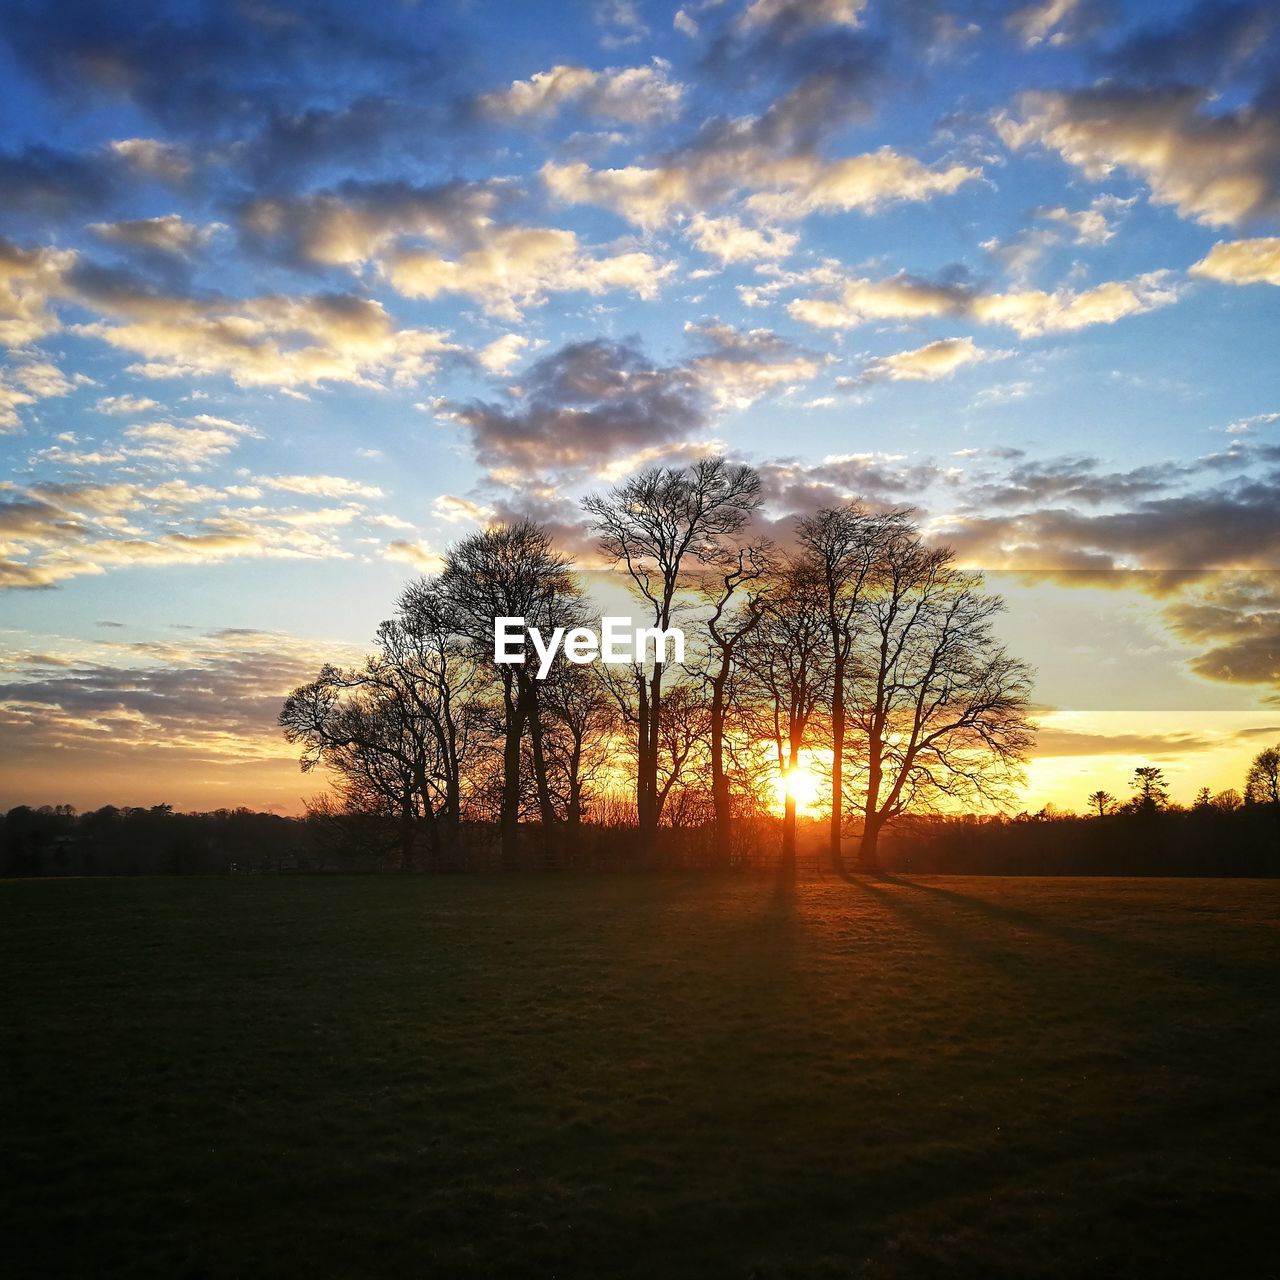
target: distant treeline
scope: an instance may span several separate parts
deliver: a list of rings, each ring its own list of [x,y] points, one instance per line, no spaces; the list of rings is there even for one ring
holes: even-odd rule
[[[1272,804],[1252,804],[1232,810],[1209,805],[1152,812],[1133,809],[1089,817],[1046,813],[1009,819],[940,818],[916,820],[896,832],[886,852],[885,865],[902,872],[1010,875],[1216,876],[1274,876],[1280,874],[1280,808]]]
[[[179,815],[163,804],[149,809],[107,807],[78,815],[71,806],[17,807],[0,818],[0,876],[241,874],[402,871],[397,823],[365,815],[335,814],[295,818],[238,809]],[[1129,810],[1090,817],[1045,813],[1015,817],[920,817],[894,831],[884,844],[883,869],[910,874],[1262,876],[1280,875],[1280,807],[1263,803],[1230,810],[1213,806],[1156,811]],[[660,829],[656,848],[641,839],[635,824],[585,824],[569,858],[554,865],[558,871],[726,870],[710,822],[688,827]],[[425,872],[540,871],[550,869],[537,825],[523,826],[516,864],[503,855],[497,823],[464,823],[448,857],[418,865]],[[741,873],[772,873],[782,858],[782,819],[763,815],[741,825],[729,869]],[[802,876],[834,876],[823,821],[801,821],[796,862]]]

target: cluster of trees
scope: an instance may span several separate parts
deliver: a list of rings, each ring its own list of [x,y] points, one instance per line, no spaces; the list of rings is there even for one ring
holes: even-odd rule
[[[992,623],[1002,604],[944,548],[928,546],[906,511],[873,512],[851,504],[793,521],[782,547],[755,533],[762,496],[758,474],[715,457],[686,468],[653,467],[582,504],[603,556],[613,567],[604,593],[623,579],[646,626],[684,629],[687,650],[678,664],[659,652],[627,666],[580,665],[559,654],[545,680],[536,679],[536,666],[494,662],[494,619],[519,616],[544,635],[585,625],[603,612],[547,531],[529,520],[489,527],[452,547],[439,574],[410,584],[377,634],[375,650],[358,669],[327,667],[288,697],[279,719],[288,740],[300,748],[302,769],[327,768],[335,787],[313,810],[336,823],[365,816],[393,831],[402,867],[455,865],[465,826],[495,827],[502,866],[519,866],[522,829],[534,833],[549,866],[571,860],[587,826],[630,829],[636,865],[653,865],[670,831],[696,831],[706,837],[706,862],[724,867],[742,859],[744,826],[782,795],[781,866],[795,869],[799,807],[794,781],[803,773],[819,774],[829,809],[825,851],[842,871],[844,838],[856,832],[861,866],[876,868],[882,832],[902,815],[953,803],[999,802],[1016,781],[1032,735],[1025,717],[1032,673],[997,642]]]
[[[304,822],[272,814],[237,809],[177,815],[167,803],[146,808],[106,806],[80,814],[72,805],[17,806],[0,817],[0,876],[187,874],[221,874],[231,870],[267,870],[300,869],[315,865],[319,844]]]
[[[1230,813],[1248,806],[1269,806],[1280,814],[1280,745],[1261,750],[1251,762],[1244,779],[1243,793],[1231,787],[1213,794],[1208,786],[1200,788],[1191,807],[1193,811],[1203,813],[1211,810]],[[1171,801],[1169,789],[1162,769],[1152,764],[1136,767],[1133,776],[1133,795],[1123,802],[1106,790],[1097,790],[1088,797],[1089,812],[1099,818],[1125,813],[1150,815],[1157,812],[1178,811],[1179,807]]]

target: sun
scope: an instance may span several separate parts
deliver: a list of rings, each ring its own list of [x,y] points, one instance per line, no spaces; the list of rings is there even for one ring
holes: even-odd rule
[[[778,776],[774,782],[775,799],[778,809],[784,808],[787,796],[793,796],[797,809],[802,812],[814,809],[819,801],[821,790],[820,780],[808,766],[802,762],[794,768]]]

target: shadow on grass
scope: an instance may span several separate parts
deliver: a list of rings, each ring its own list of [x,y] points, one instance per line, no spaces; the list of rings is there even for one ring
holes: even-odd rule
[[[950,935],[965,939],[970,950],[977,950],[970,934],[952,926],[942,926],[936,914],[908,905],[903,896],[880,886],[893,886],[958,909],[975,923],[983,922],[1004,926],[1006,930],[1030,932],[1065,945],[1084,948],[1106,958],[1166,973],[1174,957],[1170,945],[1145,941],[1048,917],[1044,914],[991,901],[983,897],[885,872],[877,877],[859,877],[856,883],[871,895],[898,910],[901,915],[941,936]],[[1197,979],[1242,994],[1242,988],[1263,988],[1271,979],[1254,965],[1241,964],[1219,955],[1212,966],[1198,966]],[[998,947],[987,947],[989,953],[1008,957],[1009,951]],[[1117,918],[1113,928],[1129,927],[1131,923]]]

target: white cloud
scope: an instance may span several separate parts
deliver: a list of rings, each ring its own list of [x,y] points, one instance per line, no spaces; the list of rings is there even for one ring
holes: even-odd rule
[[[1208,255],[1190,267],[1191,274],[1230,284],[1266,283],[1280,286],[1280,236],[1215,243]]]
[[[924,201],[982,177],[980,168],[958,164],[934,167],[887,147],[869,153],[832,160],[809,154],[782,156],[761,147],[730,146],[697,152],[680,161],[653,168],[634,166],[593,170],[584,162],[546,163],[540,171],[550,194],[561,201],[608,207],[643,228],[661,227],[674,213],[725,201],[737,190],[752,191],[746,207],[763,220],[796,219],[816,212],[857,210],[870,213],[899,202]]]
[[[1034,143],[1054,150],[1092,180],[1101,180],[1120,168],[1148,182],[1154,202],[1175,206],[1180,215],[1211,225],[1232,225],[1280,213],[1280,114],[1248,106],[1212,115],[1203,110],[1208,99],[1205,90],[1179,87],[1165,89],[1131,88],[1104,83],[1088,90],[1026,92],[1017,99],[1021,120],[1002,113],[995,122],[1003,142],[1016,151]]]
[[[596,295],[612,289],[628,289],[643,298],[655,298],[660,284],[674,269],[673,264],[661,264],[647,252],[631,251],[596,256],[581,246],[572,231],[544,228],[509,227],[495,230],[483,247],[449,258],[428,250],[407,250],[391,253],[382,267],[391,285],[404,296],[431,299],[450,292],[475,297],[491,314],[518,321],[524,309],[541,303],[548,293],[580,290]]]
[[[689,236],[698,249],[726,264],[784,258],[793,251],[799,240],[798,235],[782,230],[748,226],[735,216],[711,217],[696,212],[689,225]]]
[[[502,374],[508,371],[520,358],[524,350],[530,346],[531,340],[525,335],[513,332],[505,334],[487,344],[477,352],[477,359],[484,368],[495,374]]]
[[[905,381],[935,381],[948,378],[958,369],[965,365],[1001,357],[1009,353],[988,351],[978,347],[970,337],[937,340],[918,348],[901,352],[872,361],[857,378],[841,379],[837,385],[855,385],[878,380]]]
[[[1082,7],[1082,0],[1035,0],[1009,15],[1007,26],[1026,47],[1033,47],[1047,41],[1051,44],[1065,44],[1071,37],[1070,21]]]
[[[128,394],[101,397],[95,404],[95,409],[101,413],[120,416],[142,414],[161,409],[160,403],[147,397]]]
[[[19,409],[32,405],[43,399],[64,396],[72,390],[74,385],[58,367],[46,361],[32,360],[0,370],[0,433],[20,426]]]
[[[380,498],[384,496],[379,487],[340,477],[325,475],[302,475],[257,476],[254,484],[270,489],[308,496],[327,498]]]
[[[672,116],[679,110],[683,87],[669,78],[670,63],[656,58],[651,65],[595,71],[580,66],[559,65],[524,80],[515,80],[507,89],[483,95],[478,102],[485,113],[498,118],[511,119],[548,115],[573,102],[592,115],[634,124],[645,123]]]

